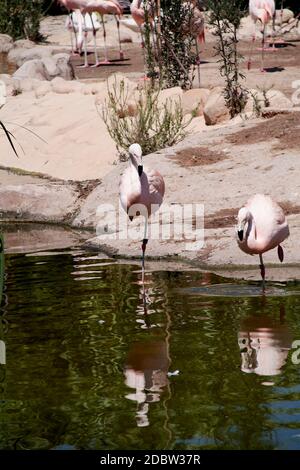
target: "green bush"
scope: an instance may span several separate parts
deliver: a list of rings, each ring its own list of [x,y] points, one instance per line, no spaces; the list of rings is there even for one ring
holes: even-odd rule
[[[14,38],[12,39],[18,39],[27,38],[36,41],[40,39],[39,29],[42,10],[43,0],[0,0],[0,33],[8,34]]]
[[[148,154],[180,142],[187,134],[187,127],[192,120],[184,120],[184,118],[180,99],[176,100],[167,99],[165,102],[160,103],[158,99],[160,90],[147,85],[137,91],[136,101],[136,111],[132,113],[128,113],[128,107],[130,102],[129,91],[122,80],[119,84],[116,80],[110,88],[108,84],[108,97],[102,109],[102,117],[107,127],[109,134],[115,142],[119,153],[120,159],[125,155],[130,145],[136,142],[140,144],[144,154]]]

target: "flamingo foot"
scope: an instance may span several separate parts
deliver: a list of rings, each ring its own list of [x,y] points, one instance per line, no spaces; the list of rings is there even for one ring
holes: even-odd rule
[[[112,62],[107,59],[106,60],[98,62],[98,66],[101,65],[110,65]]]
[[[281,263],[283,262],[284,258],[284,253],[283,249],[279,244],[278,246],[278,257]]]
[[[96,68],[101,65],[101,62],[97,61],[98,62],[94,62],[96,63],[92,65],[91,68]]]
[[[88,64],[82,64],[84,65],[79,65],[76,67],[81,68],[88,68],[91,66]]]
[[[264,68],[261,68],[260,71],[261,73],[265,73],[268,71]]]

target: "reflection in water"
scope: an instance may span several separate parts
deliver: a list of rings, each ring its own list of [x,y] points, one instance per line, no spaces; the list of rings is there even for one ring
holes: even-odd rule
[[[1,233],[0,234],[0,307],[1,309],[2,300],[2,296],[4,285],[4,246],[3,237]],[[3,366],[6,364],[6,347],[5,343],[3,339],[4,335],[3,328],[3,323],[2,314],[0,316],[0,366]],[[0,367],[0,385],[0,389],[2,389],[2,385],[1,385],[4,381],[5,379],[5,369],[4,367]]]
[[[125,377],[125,384],[136,391],[126,395],[126,398],[137,402],[136,422],[138,427],[144,427],[149,426],[149,416],[148,418],[149,404],[160,401],[160,397],[164,389],[168,384],[168,380],[167,376],[170,363],[169,354],[169,331],[169,324],[167,323],[165,340],[150,340],[138,343],[132,343],[127,359],[124,371]],[[142,306],[137,308],[137,313],[140,314],[142,310],[145,317],[143,326],[151,327],[148,308],[151,304],[151,288],[146,288],[143,276],[141,291]]]
[[[241,355],[242,364],[241,365],[241,371],[248,373],[254,373],[258,375],[273,376],[280,374],[281,370],[285,363],[292,343],[292,337],[288,328],[285,324],[265,316],[253,317],[244,318],[241,323],[241,329],[238,334],[238,339]],[[281,319],[284,316],[281,308]]]
[[[146,449],[300,449],[299,430],[300,367],[288,359],[280,375],[272,377],[273,387],[263,387],[261,375],[242,373],[237,338],[244,333],[250,338],[265,328],[271,330],[277,348],[282,349],[283,331],[291,331],[294,339],[300,338],[300,300],[298,282],[280,286],[288,295],[267,297],[263,306],[261,297],[202,296],[181,291],[209,283],[224,286],[226,279],[212,274],[208,281],[201,272],[155,271],[146,275],[145,291],[140,283],[139,263],[131,265],[75,249],[29,255],[6,254],[5,300],[2,304],[2,339],[6,344],[7,366],[0,365],[0,404],[1,410],[0,449],[85,449],[89,450]],[[286,315],[278,319],[280,305],[284,306]],[[261,363],[259,353],[255,361]]]

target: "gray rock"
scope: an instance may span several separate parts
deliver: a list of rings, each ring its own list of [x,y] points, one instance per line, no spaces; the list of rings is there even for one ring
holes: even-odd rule
[[[50,76],[44,63],[42,60],[29,60],[22,65],[13,75],[14,78],[23,79],[28,78],[42,80],[50,80]]]
[[[214,125],[225,121],[230,119],[230,114],[225,102],[223,94],[223,88],[221,87],[214,88],[209,96],[204,108],[203,112],[206,124],[207,125]]]
[[[0,34],[0,53],[8,53],[13,47],[13,40],[9,35],[5,34]]]
[[[46,46],[35,46],[31,48],[21,48],[19,47],[11,49],[8,55],[8,61],[15,64],[19,67],[27,61],[37,59],[43,59],[47,57],[51,57],[53,52],[53,48]]]

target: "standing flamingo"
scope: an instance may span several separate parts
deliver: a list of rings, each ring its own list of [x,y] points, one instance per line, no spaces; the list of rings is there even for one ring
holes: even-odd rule
[[[283,263],[284,253],[281,244],[289,235],[289,228],[282,208],[268,196],[257,194],[249,200],[245,206],[241,208],[238,214],[237,237],[238,244],[241,250],[250,255],[258,254],[260,258],[260,266],[263,283],[263,292],[265,289],[265,269],[262,254],[277,247],[279,260]]]
[[[143,166],[142,159],[142,150],[139,144],[132,144],[129,149],[129,153],[130,165],[124,173],[120,182],[120,201],[123,208],[131,221],[136,216],[143,215],[145,220],[144,237],[142,244],[142,268],[144,273],[146,247],[148,242],[148,218],[159,209],[163,201],[165,190],[165,185],[164,180],[160,173],[156,170],[151,170]]]
[[[80,10],[75,10],[68,15],[66,22],[66,29],[70,31],[71,41],[72,55],[77,53],[81,54],[82,50],[83,42],[84,39],[82,33],[84,23],[84,19],[82,14],[81,14]],[[97,17],[96,13],[92,13],[86,17],[86,27],[87,31],[98,31],[101,27]],[[73,32],[75,36],[75,49],[73,42]]]
[[[249,0],[249,11],[252,18],[254,22],[254,32],[252,40],[252,44],[248,64],[248,71],[251,67],[251,58],[254,45],[256,38],[256,25],[258,20],[260,20],[262,25],[262,45],[261,52],[262,50],[261,65],[261,71],[263,72],[265,71],[264,64],[264,52],[267,50],[272,50],[271,48],[265,49],[265,30],[267,25],[274,17],[276,11],[275,4],[275,0]],[[273,43],[273,50],[275,49]]]
[[[85,61],[83,67],[87,67],[89,66],[87,58],[87,28],[85,18],[86,13],[96,12],[100,14],[103,28],[103,33],[105,53],[105,59],[103,62],[99,62],[97,53],[96,38],[96,31],[94,27],[93,31],[94,39],[95,61],[94,67],[96,67],[102,64],[110,64],[107,53],[106,34],[103,15],[108,14],[113,14],[117,24],[119,44],[120,60],[124,60],[124,54],[122,48],[120,34],[120,23],[119,19],[122,15],[122,8],[117,0],[57,0],[69,10],[74,10],[79,9],[84,19],[84,37]]]

